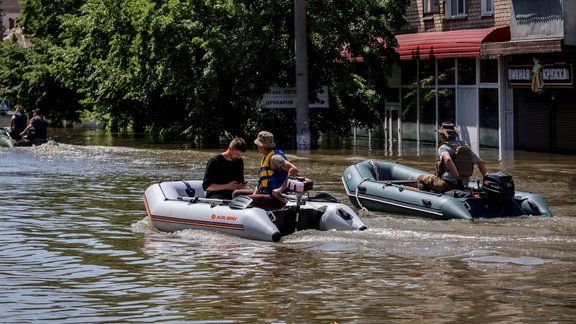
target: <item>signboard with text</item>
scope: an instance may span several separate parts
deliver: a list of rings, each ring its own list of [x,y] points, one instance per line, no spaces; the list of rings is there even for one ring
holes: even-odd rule
[[[286,108],[296,108],[296,87],[282,87],[272,86],[267,93],[264,94],[260,102],[260,107],[274,109],[279,108],[283,109]],[[309,108],[329,108],[328,90],[328,86],[322,86],[316,93],[319,101],[309,102]]]
[[[543,84],[546,88],[555,87],[568,87],[573,85],[573,66],[569,63],[553,63],[551,64],[544,64],[536,71],[540,71]],[[535,69],[533,64],[509,64],[507,71],[507,75],[508,85],[511,87],[529,87],[532,85]]]

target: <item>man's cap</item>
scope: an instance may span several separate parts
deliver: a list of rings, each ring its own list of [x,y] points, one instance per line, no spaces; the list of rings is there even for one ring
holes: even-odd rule
[[[443,122],[440,129],[445,129],[454,130],[455,128],[455,124],[450,122]]]
[[[254,141],[255,145],[261,146],[265,148],[274,148],[275,146],[273,133],[266,131],[262,131],[258,133],[257,137]]]
[[[447,139],[449,139],[455,136],[456,135],[455,124],[451,122],[443,122],[440,128],[435,131],[441,134],[441,135]]]

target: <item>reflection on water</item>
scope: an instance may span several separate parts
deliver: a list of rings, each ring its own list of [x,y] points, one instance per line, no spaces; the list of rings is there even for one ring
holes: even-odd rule
[[[186,231],[170,234],[154,231],[145,218],[142,193],[150,183],[175,177],[201,178],[206,159],[221,150],[195,149],[178,144],[164,146],[151,144],[144,139],[130,139],[122,146],[92,145],[93,138],[81,143],[0,150],[2,165],[0,219],[2,226],[0,238],[0,311],[6,323],[47,321],[67,323],[106,322],[251,322],[255,321],[308,323],[412,321],[453,322],[556,322],[576,320],[576,284],[572,276],[576,269],[576,214],[575,209],[576,166],[573,156],[515,152],[513,159],[501,160],[494,151],[481,152],[491,170],[501,169],[512,174],[519,189],[536,192],[546,198],[555,216],[551,218],[534,217],[468,221],[433,221],[380,213],[358,211],[370,229],[362,232],[328,232],[304,231],[285,238],[280,243],[260,242],[204,231]],[[416,154],[408,148],[400,158],[366,145],[344,146],[338,149],[315,150],[305,157],[288,152],[303,174],[314,180],[316,190],[330,192],[348,204],[339,175],[347,165],[366,158],[399,160],[415,167],[431,169],[434,149]],[[251,150],[245,159],[248,179],[255,183],[259,155]]]

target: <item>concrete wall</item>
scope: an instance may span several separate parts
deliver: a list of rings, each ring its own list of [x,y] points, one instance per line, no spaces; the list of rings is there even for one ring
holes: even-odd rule
[[[535,0],[512,0],[511,15],[510,19],[511,39],[516,40],[550,39],[559,38],[564,38],[564,13],[563,0],[533,1]]]

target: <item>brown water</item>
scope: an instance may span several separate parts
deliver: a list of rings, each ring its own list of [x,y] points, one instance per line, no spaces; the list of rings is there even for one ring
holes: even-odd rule
[[[157,232],[148,225],[142,200],[143,191],[150,183],[175,177],[201,178],[206,159],[221,150],[197,150],[182,144],[156,145],[145,139],[127,137],[120,139],[89,132],[69,138],[61,134],[60,145],[10,149],[1,147],[0,204],[0,322],[11,323],[43,322],[72,323],[121,322],[187,322],[358,323],[404,322],[531,323],[576,321],[576,194],[576,156],[516,152],[500,163],[494,150],[480,152],[491,170],[501,169],[513,175],[518,189],[536,192],[547,200],[554,214],[552,218],[533,217],[479,221],[435,221],[377,213],[358,212],[370,229],[363,232],[299,232],[276,243],[254,241],[201,231],[188,231],[172,234]],[[433,148],[418,151],[408,148],[401,152],[381,149],[375,144],[359,143],[356,147],[333,150],[315,150],[304,156],[290,156],[304,175],[313,179],[317,190],[330,192],[349,204],[339,177],[347,165],[364,158],[396,160],[421,168],[432,168]],[[252,150],[246,158],[247,178],[254,182],[259,155]]]

